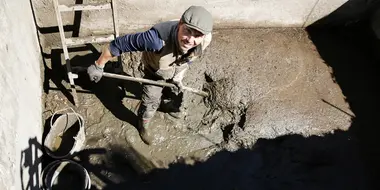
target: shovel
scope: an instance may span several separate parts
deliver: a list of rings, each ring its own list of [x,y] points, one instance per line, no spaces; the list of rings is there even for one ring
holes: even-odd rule
[[[151,80],[140,78],[133,77],[122,75],[115,74],[111,73],[103,72],[103,77],[113,78],[118,79],[130,81],[145,83],[155,85],[167,87],[174,88],[177,86],[175,84],[164,82],[159,82]],[[194,89],[189,87],[183,86],[183,89],[191,92],[204,97],[208,97],[209,95],[208,93],[200,90]]]

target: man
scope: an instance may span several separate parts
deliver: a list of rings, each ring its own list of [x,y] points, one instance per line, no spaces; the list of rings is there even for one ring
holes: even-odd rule
[[[88,68],[87,71],[91,80],[97,82],[101,79],[104,66],[109,60],[116,56],[120,56],[122,52],[142,51],[142,61],[144,68],[144,77],[151,80],[172,82],[178,87],[176,91],[182,102],[182,80],[186,71],[193,60],[200,56],[211,41],[211,34],[213,26],[213,22],[211,14],[204,8],[200,6],[190,6],[183,14],[179,21],[170,21],[157,24],[145,32],[127,35],[117,38],[104,48],[101,55],[95,63]],[[160,105],[163,87],[147,84],[143,84],[142,102],[138,110],[139,124],[138,129],[141,137],[144,142],[149,145],[152,141],[148,126],[156,111]],[[176,109],[172,109],[171,115],[175,117],[180,117],[180,107],[182,103],[175,105]]]

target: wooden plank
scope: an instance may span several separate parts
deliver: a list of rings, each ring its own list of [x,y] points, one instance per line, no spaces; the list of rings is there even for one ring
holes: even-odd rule
[[[65,38],[66,40],[64,33],[63,25],[62,21],[61,14],[59,11],[59,7],[58,0],[53,0],[54,6],[55,11],[58,25],[61,41],[65,59],[66,63],[67,73],[69,81],[70,81],[72,94],[74,102],[74,103],[77,107],[78,103],[78,99],[75,86],[74,79],[72,78],[72,74],[71,69],[70,60],[66,43],[65,42]]]
[[[114,28],[115,38],[119,37],[118,19],[117,12],[117,6],[115,0],[111,0],[112,8],[113,24]]]
[[[58,9],[58,0],[53,0],[54,4],[55,11],[58,25],[60,35],[62,46],[64,52],[65,60],[69,59],[69,57],[67,47],[65,43],[65,36],[63,26],[61,15]]]
[[[118,22],[117,7],[116,0],[111,0],[112,10],[112,14],[113,22],[114,32],[115,38],[119,37],[119,31]],[[122,64],[121,56],[118,56],[118,63],[121,64]]]
[[[109,3],[100,3],[96,4],[83,4],[65,5],[59,5],[59,11],[62,12],[74,11],[91,10],[98,10],[111,9],[111,4]]]
[[[109,42],[113,40],[114,39],[114,35],[113,34],[111,35],[95,36],[81,37],[67,38],[66,41],[66,45],[69,46],[79,45],[83,44],[94,43],[100,43]]]

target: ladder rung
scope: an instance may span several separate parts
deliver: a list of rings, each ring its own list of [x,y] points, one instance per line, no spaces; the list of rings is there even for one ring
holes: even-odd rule
[[[90,10],[98,10],[107,9],[111,9],[111,3],[100,3],[96,4],[83,4],[65,5],[59,5],[59,11],[62,12],[73,11]]]
[[[80,45],[90,43],[98,43],[109,42],[113,40],[114,40],[114,36],[112,33],[111,35],[95,36],[82,37],[66,38],[66,40],[65,41],[67,46]]]

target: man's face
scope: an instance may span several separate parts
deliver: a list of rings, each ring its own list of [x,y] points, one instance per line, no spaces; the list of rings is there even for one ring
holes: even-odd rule
[[[200,44],[203,40],[205,36],[205,35],[198,31],[187,26],[181,22],[180,22],[179,26],[178,35],[178,40],[180,48],[183,52],[186,52],[192,48],[195,47]]]

